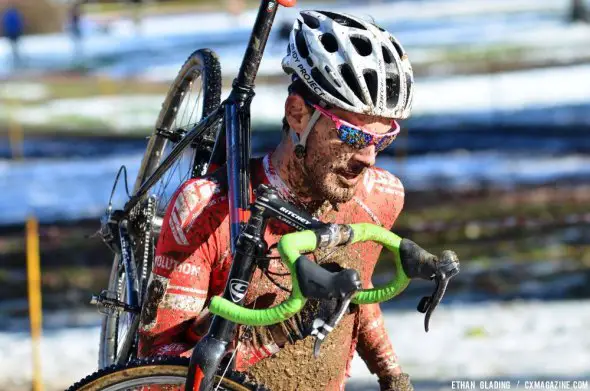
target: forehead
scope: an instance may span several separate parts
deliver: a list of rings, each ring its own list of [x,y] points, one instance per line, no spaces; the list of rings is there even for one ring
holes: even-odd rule
[[[355,125],[364,125],[374,123],[391,124],[392,119],[377,116],[367,115],[349,112],[338,108],[334,108],[329,110],[340,118]]]

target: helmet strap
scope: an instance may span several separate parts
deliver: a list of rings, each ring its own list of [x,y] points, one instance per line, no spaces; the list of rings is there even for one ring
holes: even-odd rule
[[[296,156],[301,159],[305,156],[306,150],[306,145],[307,139],[311,131],[319,119],[321,113],[315,109],[305,129],[299,137],[296,132],[290,127],[289,131],[291,139],[295,145],[294,151]]]

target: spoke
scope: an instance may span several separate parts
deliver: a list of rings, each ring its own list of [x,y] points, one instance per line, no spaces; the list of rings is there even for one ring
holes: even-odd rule
[[[192,120],[196,107],[200,105],[199,104],[201,98],[202,88],[200,88],[194,105],[190,115],[189,120]],[[190,121],[188,122],[194,123],[198,122],[196,121]],[[200,77],[199,80],[202,80]],[[199,83],[199,85],[201,84],[203,83]]]
[[[215,389],[215,391],[219,390],[219,386],[220,387],[222,382],[225,377],[226,374],[229,369],[231,363],[234,359],[237,352],[241,344],[241,341],[238,341],[238,343],[236,346],[236,347],[232,353],[232,355],[228,363],[220,377],[219,381]]]
[[[186,90],[184,91],[184,95],[185,95],[183,99],[184,106],[181,125],[183,125],[187,122],[185,122],[187,110],[186,111],[187,106],[191,100],[192,90],[192,86],[194,81],[190,81],[188,85]],[[190,121],[190,116],[189,119]]]

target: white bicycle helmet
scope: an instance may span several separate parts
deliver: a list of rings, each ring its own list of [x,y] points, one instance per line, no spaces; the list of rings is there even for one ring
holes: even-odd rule
[[[413,71],[407,55],[400,44],[390,33],[371,23],[350,15],[324,11],[303,11],[295,22],[290,35],[288,51],[282,62],[283,69],[289,74],[294,74],[305,83],[308,89],[324,102],[348,111],[363,114],[395,119],[405,119],[410,115],[413,95]]]

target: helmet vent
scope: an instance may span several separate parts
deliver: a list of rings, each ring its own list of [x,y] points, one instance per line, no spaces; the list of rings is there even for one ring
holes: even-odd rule
[[[332,70],[331,70],[326,64],[324,68],[327,73],[330,74],[333,80],[332,82],[338,87],[341,88],[342,86],[340,83],[336,78]]]
[[[350,39],[352,44],[356,50],[358,54],[364,57],[369,55],[373,52],[371,43],[366,37],[360,36],[351,36]]]
[[[389,49],[384,46],[382,46],[382,52],[384,60],[386,64],[390,64],[395,61],[394,60],[393,54],[391,53]]]
[[[397,106],[399,99],[399,83],[397,75],[386,78],[386,102],[388,107],[393,107]]]
[[[400,58],[402,58],[404,54],[403,50],[399,43],[390,36],[390,40],[396,50],[397,53]]]
[[[326,50],[327,51],[331,53],[338,51],[338,43],[336,39],[333,34],[329,33],[326,33],[322,35],[321,34],[320,41]]]
[[[373,104],[373,105],[377,105],[377,99],[378,81],[377,72],[372,69],[368,69],[363,72],[364,79],[369,91]]]
[[[340,68],[340,72],[344,80],[348,86],[353,92],[361,102],[362,102],[366,105],[369,104],[365,100],[360,86],[350,65],[345,63]]]
[[[333,20],[337,23],[343,26],[357,28],[363,30],[368,30],[362,24],[353,19],[348,17],[341,14],[338,14],[327,11],[316,11],[324,15]]]
[[[412,76],[410,73],[406,72],[405,71],[406,85],[406,100],[408,101],[410,100],[410,96],[411,90],[413,83]]]
[[[350,105],[353,105],[347,99],[338,92],[324,76],[317,68],[312,68],[311,75],[315,82],[320,85],[322,89],[323,89],[336,98]]]
[[[305,24],[312,29],[316,29],[319,28],[320,24],[319,20],[316,18],[306,13],[301,13],[301,15]]]
[[[303,59],[307,58],[309,55],[309,50],[306,43],[303,33],[299,30],[298,30],[295,37],[295,43],[298,51],[300,55]]]

